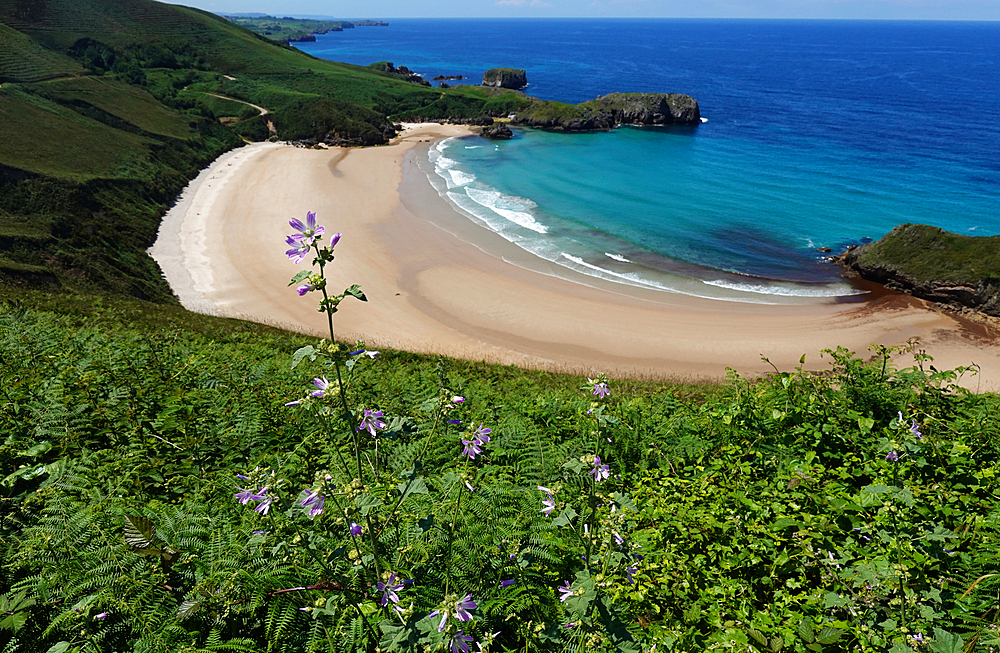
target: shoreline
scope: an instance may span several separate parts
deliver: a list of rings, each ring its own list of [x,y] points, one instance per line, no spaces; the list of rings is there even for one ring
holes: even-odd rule
[[[869,344],[898,345],[917,337],[941,370],[978,362],[983,376],[965,378],[964,386],[982,390],[1000,390],[1000,343],[986,331],[910,296],[884,291],[858,303],[747,304],[698,298],[624,286],[578,273],[534,256],[462,215],[438,194],[416,162],[436,140],[473,133],[466,127],[432,124],[411,126],[391,145],[361,149],[307,149],[271,144],[253,144],[222,156],[189,186],[163,222],[152,252],[174,291],[188,310],[261,322],[323,336],[327,327],[312,295],[300,297],[285,284],[302,266],[294,266],[283,254],[288,220],[314,210],[328,235],[344,233],[328,271],[332,292],[358,282],[370,300],[364,304],[348,298],[334,317],[338,339],[362,339],[373,348],[385,347],[571,373],[719,381],[730,367],[747,377],[772,371],[763,354],[781,370],[793,370],[805,353],[807,369],[825,369],[819,351],[843,345],[866,358]],[[897,364],[908,367],[913,358],[903,355]]]

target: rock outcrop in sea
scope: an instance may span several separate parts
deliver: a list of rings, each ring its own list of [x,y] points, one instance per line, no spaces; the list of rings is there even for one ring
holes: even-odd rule
[[[519,89],[527,85],[526,71],[523,69],[501,68],[494,68],[486,71],[483,75],[482,85],[491,87],[511,89]]]
[[[701,119],[697,100],[688,95],[672,93],[668,94],[638,93],[614,93],[576,105],[570,105],[553,102],[537,102],[525,111],[517,113],[511,124],[561,131],[590,131],[607,130],[623,124],[641,126],[668,125],[698,125]]]
[[[484,128],[480,133],[481,136],[492,140],[508,140],[513,137],[513,133],[509,127],[504,122],[496,122]]]

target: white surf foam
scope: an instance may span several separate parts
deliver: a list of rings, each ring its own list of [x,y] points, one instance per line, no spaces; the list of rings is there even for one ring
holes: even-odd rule
[[[858,290],[841,285],[818,287],[793,286],[777,284],[771,285],[731,282],[720,280],[703,280],[702,282],[711,286],[748,293],[779,296],[812,298],[833,297],[865,294],[869,291]]]
[[[617,261],[625,263],[631,263],[630,260],[620,255],[605,252],[605,256]]]
[[[466,187],[465,191],[469,198],[478,204],[520,226],[542,234],[547,233],[548,229],[544,224],[540,223],[529,212],[537,206],[533,201],[522,198],[509,196],[492,189],[480,189]]]

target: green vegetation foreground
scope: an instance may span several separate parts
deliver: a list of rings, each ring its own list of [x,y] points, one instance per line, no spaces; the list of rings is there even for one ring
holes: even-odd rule
[[[869,363],[842,349],[828,351],[830,372],[780,373],[755,384],[733,375],[723,387],[697,388],[569,378],[481,364],[450,362],[297,337],[261,327],[121,303],[76,307],[71,296],[48,311],[5,303],[2,330],[3,509],[0,625],[13,651],[470,651],[647,650],[866,651],[989,651],[1000,645],[996,607],[1000,406],[995,395],[972,395],[952,385],[959,372],[938,372],[918,353],[919,367],[895,370],[885,349]],[[293,221],[287,256],[315,264],[292,280],[303,302],[316,295],[327,314],[364,294],[355,285],[336,295],[326,288],[325,268],[334,257],[314,219]]]

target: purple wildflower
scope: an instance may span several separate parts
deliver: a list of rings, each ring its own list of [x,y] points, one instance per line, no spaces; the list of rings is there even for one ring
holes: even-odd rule
[[[561,594],[560,599],[561,602],[564,602],[575,594],[571,586],[569,581],[564,581],[564,586],[557,587]]]
[[[597,395],[599,399],[603,399],[610,394],[610,390],[605,382],[598,382],[594,383],[593,390],[593,395]]]
[[[315,398],[320,398],[325,396],[326,392],[330,385],[330,383],[325,376],[318,378],[314,378],[313,383],[317,388],[317,390],[312,391],[311,396]]]
[[[486,427],[481,423],[480,426],[475,430],[474,434],[474,438],[476,442],[480,445],[484,445],[489,443],[490,439],[489,434],[492,432],[490,428]]]
[[[461,404],[465,402],[465,398],[461,396],[453,396],[451,400],[454,404]]]
[[[465,481],[465,485],[469,490],[471,492],[475,492],[475,488],[467,481]]]
[[[350,525],[350,534],[356,537],[362,535],[362,527],[358,524],[353,521]]]
[[[370,358],[373,359],[380,353],[379,351],[367,350],[369,351],[362,352]]]
[[[316,238],[323,234],[324,228],[322,225],[316,226],[316,212],[307,212],[306,223],[304,224],[299,220],[294,218],[289,221],[289,225],[299,233],[288,237],[290,238],[300,240],[310,246],[315,242]],[[335,238],[340,238],[338,234]]]
[[[256,491],[250,488],[241,488],[241,491],[235,494],[235,498],[237,498],[241,504],[246,505],[250,500],[255,500]]]
[[[615,541],[617,545],[621,546],[625,541],[623,537],[617,532],[614,532],[613,536]]]
[[[268,488],[263,488],[262,490],[256,498],[261,502],[256,506],[255,511],[266,516],[274,500],[274,496],[265,496],[264,494]]]
[[[470,459],[474,460],[477,455],[482,453],[482,451],[477,440],[473,439],[474,440],[462,440],[462,442],[465,446],[461,455],[466,456]]]
[[[551,516],[551,512],[556,508],[556,503],[552,492],[547,488],[538,485],[538,489],[545,491],[547,495],[546,499],[543,500],[543,508],[540,512],[547,516]]]
[[[897,462],[899,458],[898,453],[895,451],[891,451],[886,455],[885,459],[890,462]]]
[[[500,584],[503,589],[509,588],[511,586],[516,582],[515,579],[509,579],[505,580],[501,580]]]
[[[480,605],[471,599],[473,598],[471,594],[466,594],[464,598],[459,600],[459,602],[455,604],[455,618],[461,621],[472,621],[472,616],[469,612],[469,610],[474,610]]]
[[[593,469],[587,475],[593,475],[596,482],[601,482],[601,481],[609,478],[609,466],[601,463],[601,459],[597,456],[594,456]]]
[[[303,284],[295,288],[299,296],[303,296],[314,289],[310,284]]]
[[[404,583],[396,583],[397,575],[393,572],[388,578],[387,582],[378,582],[375,587],[382,594],[379,600],[381,606],[385,607],[390,602],[397,605],[399,598],[396,592],[404,588]]]
[[[923,437],[922,433],[918,430],[917,424],[915,420],[913,420],[910,429],[911,433],[921,441],[923,441]]]
[[[103,620],[107,618],[108,614],[107,612],[103,612],[98,614],[93,617],[98,620]]]
[[[383,412],[365,409],[362,419],[356,430],[358,431],[367,430],[374,438],[377,434],[377,430],[382,430],[386,428],[386,423],[380,418],[383,418]]]
[[[292,247],[286,251],[286,256],[296,264],[300,263],[308,254],[310,249],[310,244],[306,243],[300,236],[286,236],[286,243]]]
[[[469,653],[470,649],[469,642],[474,642],[474,637],[464,634],[464,630],[460,630],[450,639],[449,648],[450,653]]]
[[[325,497],[311,490],[304,499],[299,503],[304,507],[308,508],[308,514],[310,517],[314,517],[322,513],[325,501]]]

